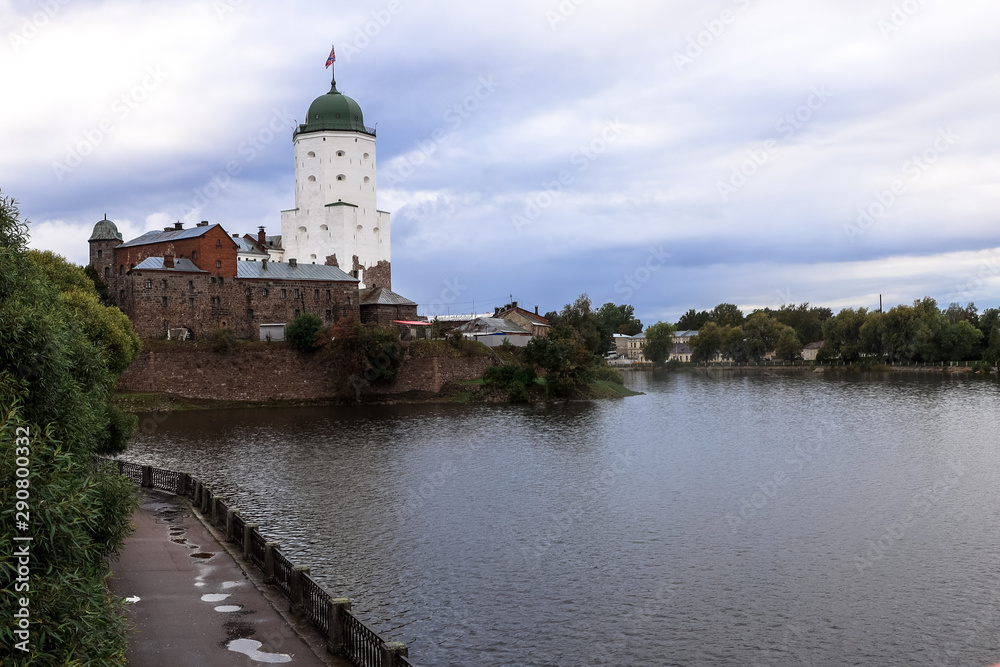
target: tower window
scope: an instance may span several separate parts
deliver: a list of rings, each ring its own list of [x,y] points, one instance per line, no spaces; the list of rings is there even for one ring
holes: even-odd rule
[[[197,252],[195,249],[191,254],[191,258],[192,260],[196,260],[197,258]]]
[[[221,260],[217,260],[216,265],[217,268],[221,268],[222,266]]]
[[[344,181],[346,178],[347,177],[343,174],[339,174],[336,178],[337,181]]]
[[[307,153],[307,157],[313,158],[317,156],[316,155],[315,153],[316,152],[310,151]]]
[[[369,159],[369,152],[368,154],[367,152],[363,154],[363,158],[365,159]]]
[[[345,156],[345,152],[341,150],[336,152],[336,156],[339,157],[343,157]]]
[[[366,176],[365,178],[364,176],[364,183],[366,183],[366,184],[370,182],[370,177]]]
[[[104,268],[104,277],[109,279],[110,275],[110,267],[106,266]]]
[[[314,175],[310,175],[307,180],[309,181],[307,182],[314,182],[316,181],[316,177]]]
[[[100,249],[98,249],[97,252],[97,257],[100,259],[102,257],[103,251]]]

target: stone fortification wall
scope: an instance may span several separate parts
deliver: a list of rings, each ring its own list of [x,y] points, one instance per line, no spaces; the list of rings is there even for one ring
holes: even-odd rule
[[[118,390],[126,392],[163,392],[194,399],[250,401],[335,399],[355,397],[355,389],[349,378],[336,366],[317,362],[315,357],[305,356],[283,346],[249,346],[228,354],[180,346],[166,351],[144,350],[119,379]],[[479,377],[491,361],[489,357],[459,358],[428,357],[404,359],[393,385],[361,385],[361,394],[384,397],[411,392],[439,393],[446,384]]]

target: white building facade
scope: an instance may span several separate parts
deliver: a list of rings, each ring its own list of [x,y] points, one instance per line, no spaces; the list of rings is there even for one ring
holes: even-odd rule
[[[305,123],[300,125],[293,135],[295,168],[295,208],[281,212],[281,244],[285,258],[293,258],[302,264],[323,264],[337,266],[361,281],[360,288],[391,287],[390,214],[376,208],[376,130],[365,126],[361,107],[352,99],[340,93],[334,80],[330,92],[317,98],[310,106]]]

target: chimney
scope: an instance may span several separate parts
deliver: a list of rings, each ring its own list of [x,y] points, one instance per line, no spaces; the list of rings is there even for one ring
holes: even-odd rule
[[[174,223],[174,229],[176,230],[182,230],[183,228],[183,223],[179,221]]]
[[[174,259],[174,255],[170,254],[168,255],[164,255],[163,259],[163,263],[165,268],[174,268],[175,264]]]
[[[237,239],[239,238],[239,234],[237,233],[233,233],[232,236],[233,238]]]
[[[197,223],[196,227],[207,227],[208,225],[208,221],[204,221]]]
[[[534,308],[534,313],[535,315],[539,315],[538,311],[538,307],[537,304]]]
[[[266,259],[261,260],[262,271],[266,271],[267,269],[268,260]]]
[[[297,262],[296,258],[290,258],[288,261],[289,266],[293,268],[297,268]]]
[[[164,230],[166,232],[174,231],[174,227],[165,227]]]
[[[266,242],[265,227],[260,225],[258,229],[257,241],[261,246],[265,246]]]

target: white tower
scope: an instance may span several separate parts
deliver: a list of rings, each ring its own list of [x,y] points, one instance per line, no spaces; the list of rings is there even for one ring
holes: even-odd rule
[[[390,238],[390,214],[376,209],[376,152],[375,129],[365,127],[361,108],[355,101],[339,92],[334,78],[330,92],[319,97],[310,105],[305,123],[300,125],[293,135],[295,168],[295,208],[281,213],[282,244],[286,260],[294,258],[301,264],[335,264],[361,281],[361,288],[385,287],[391,289]]]

